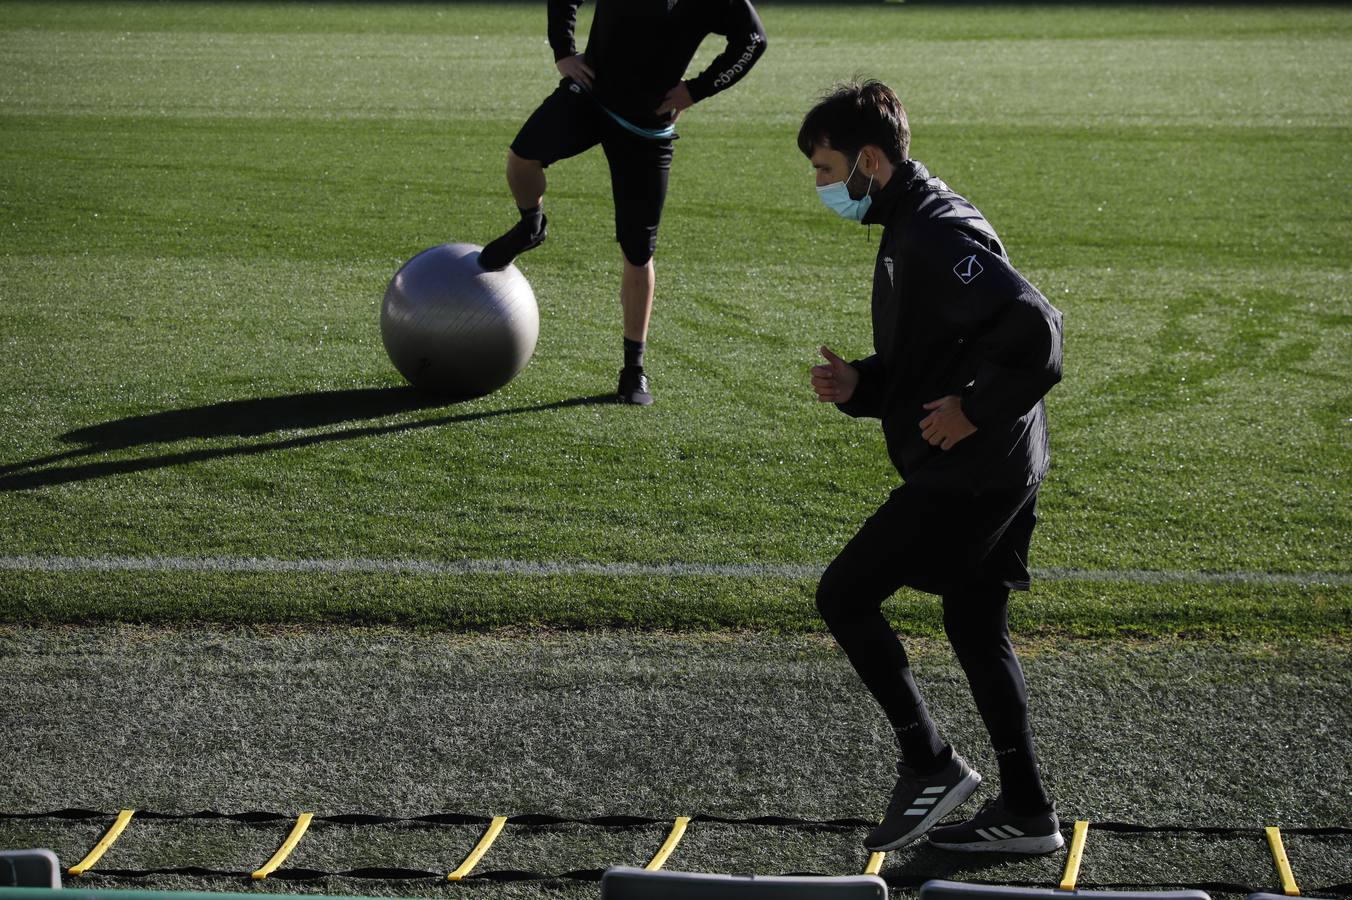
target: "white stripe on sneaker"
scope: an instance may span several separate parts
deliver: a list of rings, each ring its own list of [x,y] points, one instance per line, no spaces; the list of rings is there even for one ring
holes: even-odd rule
[[[932,805],[937,802],[937,798],[931,797],[918,797],[913,800],[913,803],[917,805]]]
[[[1005,852],[1025,854],[1042,854],[1052,852],[1064,846],[1064,841],[1060,833],[1056,831],[1044,836],[1025,836],[1003,839],[997,838],[984,829],[978,829],[977,834],[983,839],[972,839],[965,833],[948,840],[930,838],[931,844],[942,849],[969,852]]]
[[[1026,833],[1012,826],[1005,826],[1006,830],[1016,837],[1024,837]]]
[[[889,814],[866,842],[866,848],[876,852],[887,852],[907,845],[923,834],[944,816],[967,800],[981,783],[981,776],[960,761],[954,766],[959,775],[947,786],[938,785],[921,789],[920,793],[931,795],[939,794],[932,806],[921,805],[919,801],[926,798],[914,797],[905,812]],[[894,837],[879,835],[875,837],[877,831],[886,832],[898,828],[909,828],[905,832]]]

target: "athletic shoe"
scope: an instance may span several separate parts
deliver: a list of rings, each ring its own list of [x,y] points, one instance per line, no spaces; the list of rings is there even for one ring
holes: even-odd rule
[[[547,236],[547,217],[542,216],[539,230],[533,233],[528,230],[524,220],[519,221],[506,232],[483,248],[479,257],[480,266],[485,270],[492,271],[503,269],[513,261],[515,257],[542,244]]]
[[[617,395],[620,402],[629,404],[645,406],[652,404],[653,400],[650,390],[647,377],[642,368],[637,366],[626,366],[620,371]]]
[[[929,842],[936,847],[955,851],[1042,854],[1054,852],[1064,845],[1057,816],[1054,810],[1034,816],[1018,816],[1005,809],[1001,796],[989,800],[971,819],[961,823],[937,828],[930,833]]]
[[[916,840],[946,815],[966,801],[981,783],[981,776],[955,753],[948,765],[939,772],[931,775],[919,775],[911,768],[901,763],[897,765],[898,779],[882,822],[865,838],[865,847],[871,851],[888,851],[900,848]]]

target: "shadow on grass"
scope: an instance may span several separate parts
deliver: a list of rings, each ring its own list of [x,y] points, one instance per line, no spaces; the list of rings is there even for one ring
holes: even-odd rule
[[[307,431],[405,413],[453,406],[463,401],[427,394],[410,387],[388,387],[316,392],[231,401],[124,418],[67,432],[59,438],[64,442],[84,445],[70,451],[0,466],[0,492],[31,489],[228,457],[248,456],[326,443],[439,427],[483,419],[613,402],[613,395],[587,396],[528,406],[456,414],[411,422],[388,423],[291,436],[275,440],[189,450],[124,460],[79,463],[51,468],[42,468],[102,453],[190,440],[233,438],[252,439],[278,432]]]

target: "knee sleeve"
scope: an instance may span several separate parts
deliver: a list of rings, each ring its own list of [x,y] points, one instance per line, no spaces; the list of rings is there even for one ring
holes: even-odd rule
[[[653,227],[640,227],[621,228],[616,236],[626,260],[634,266],[645,266],[654,254],[657,241],[657,229]]]

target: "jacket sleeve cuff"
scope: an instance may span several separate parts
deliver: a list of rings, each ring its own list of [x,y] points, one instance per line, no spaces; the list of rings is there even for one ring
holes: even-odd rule
[[[864,417],[881,418],[882,414],[880,399],[875,378],[871,377],[871,366],[867,365],[867,361],[854,361],[849,364],[859,372],[859,381],[849,401],[836,404],[837,408],[849,416],[857,418]]]

